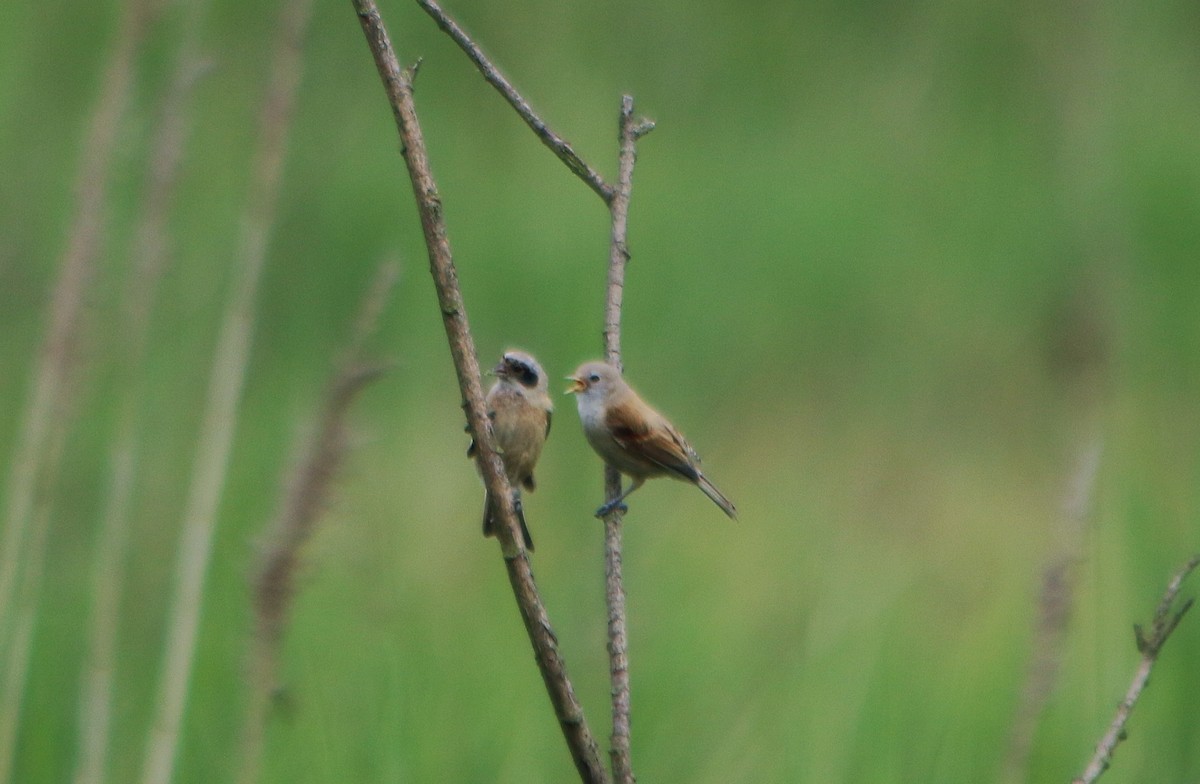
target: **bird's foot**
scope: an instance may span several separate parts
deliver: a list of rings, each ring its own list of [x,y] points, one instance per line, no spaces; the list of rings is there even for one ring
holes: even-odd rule
[[[619,498],[603,505],[596,510],[595,515],[598,518],[603,518],[615,510],[619,510],[623,514],[627,512],[629,508]]]

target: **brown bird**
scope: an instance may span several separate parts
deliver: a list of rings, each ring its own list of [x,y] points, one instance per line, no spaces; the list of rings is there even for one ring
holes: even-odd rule
[[[508,480],[514,491],[513,501],[526,548],[531,551],[535,548],[525,520],[521,499],[521,487],[532,492],[536,487],[533,472],[550,429],[553,406],[548,393],[548,380],[542,368],[532,356],[522,351],[508,350],[492,372],[498,379],[486,395],[487,414],[492,424],[495,445],[503,463]],[[483,532],[485,536],[495,536],[496,510],[491,494],[485,494]],[[467,451],[468,457],[476,457],[478,451],[473,440]]]
[[[631,485],[616,498],[598,509],[595,515],[602,516],[611,511],[648,479],[664,475],[696,485],[730,517],[736,519],[736,507],[701,473],[699,457],[680,433],[665,417],[645,403],[625,381],[614,366],[597,361],[583,364],[569,379],[572,383],[566,392],[576,394],[579,414],[587,440],[604,461],[632,479]]]

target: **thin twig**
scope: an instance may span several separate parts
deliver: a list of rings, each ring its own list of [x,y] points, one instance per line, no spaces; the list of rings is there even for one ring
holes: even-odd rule
[[[416,0],[419,4],[469,57],[486,80],[501,94],[544,144],[574,173],[604,200],[606,204],[611,204],[616,190],[611,186],[575,152],[570,143],[558,136],[534,110],[463,29],[433,0]]]
[[[1072,784],[1093,784],[1109,767],[1116,747],[1125,738],[1125,726],[1137,702],[1148,683],[1151,672],[1164,645],[1194,601],[1189,598],[1175,611],[1174,604],[1184,580],[1200,563],[1200,553],[1192,557],[1172,579],[1157,607],[1148,633],[1139,625],[1134,626],[1136,645],[1142,657],[1129,687],[1108,730],[1097,745],[1093,756],[1081,777],[1074,780]]]
[[[146,185],[141,200],[133,250],[134,266],[126,283],[119,351],[124,392],[110,453],[110,478],[108,496],[100,523],[92,582],[92,597],[84,675],[81,686],[79,724],[80,747],[74,777],[75,784],[98,784],[103,781],[107,756],[112,705],[112,686],[116,661],[116,633],[121,597],[121,570],[129,529],[129,508],[135,480],[138,457],[136,421],[143,390],[141,368],[157,286],[169,259],[168,225],[190,124],[189,106],[201,69],[198,47],[206,3],[188,4],[181,42],[152,143]]]
[[[164,661],[142,774],[143,784],[167,784],[171,778],[180,736],[201,611],[204,584],[216,522],[217,510],[225,479],[252,338],[256,299],[274,218],[288,136],[301,73],[302,44],[311,14],[312,0],[299,0],[283,4],[259,123],[258,136],[238,251],[235,256],[235,280],[215,349],[199,443],[184,516],[164,650]]]
[[[385,89],[400,136],[429,255],[430,266],[469,427],[480,454],[480,463],[485,486],[497,503],[501,525],[497,532],[511,585],[559,724],[583,782],[607,783],[608,776],[570,680],[553,631],[533,577],[527,553],[523,547],[508,482],[492,442],[476,354],[450,248],[439,195],[431,171],[413,99],[414,69],[401,69],[374,0],[352,0]]]
[[[381,375],[383,367],[366,364],[362,355],[365,342],[374,333],[381,313],[397,277],[397,267],[390,263],[382,265],[370,290],[364,298],[351,339],[328,384],[318,424],[285,480],[281,503],[268,532],[253,580],[254,633],[250,643],[247,674],[248,696],[243,722],[238,782],[253,784],[259,780],[265,727],[274,695],[278,691],[277,676],[281,641],[290,616],[301,549],[308,542],[326,504],[331,484],[346,454],[346,416],[351,403],[366,385]]]
[[[635,780],[631,760],[630,727],[630,688],[628,667],[625,602],[622,568],[622,528],[623,514],[618,504],[605,518],[605,565],[612,708],[612,731],[610,755],[614,779],[617,784],[632,784]],[[653,123],[645,120],[634,122],[632,95],[625,95],[622,99],[619,121],[619,161],[617,186],[610,204],[611,232],[603,337],[606,361],[620,369],[622,365],[620,344],[622,306],[626,265],[630,257],[627,240],[628,214],[637,139],[653,128]],[[610,465],[604,471],[606,498],[609,502],[618,497],[621,490],[620,473]]]

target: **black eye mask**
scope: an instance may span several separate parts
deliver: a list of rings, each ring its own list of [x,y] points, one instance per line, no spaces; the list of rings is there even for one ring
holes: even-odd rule
[[[509,368],[512,373],[523,386],[532,388],[537,386],[538,381],[538,375],[532,368],[525,364],[517,361],[510,361]]]

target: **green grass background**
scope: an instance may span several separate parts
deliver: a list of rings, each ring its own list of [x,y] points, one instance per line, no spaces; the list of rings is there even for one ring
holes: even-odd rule
[[[957,782],[999,780],[1030,655],[1043,568],[1075,548],[1075,599],[1058,680],[1035,736],[1027,781],[1064,782],[1080,772],[1126,687],[1137,659],[1129,626],[1147,619],[1169,576],[1197,547],[1200,498],[1200,16],[1189,2],[1056,8],[1030,2],[668,3],[462,0],[449,6],[546,117],[596,168],[613,174],[618,96],[628,90],[659,128],[641,141],[632,202],[623,348],[628,377],[687,434],[742,515],[732,524],[695,489],[660,481],[634,495],[625,530],[635,769],[641,782]],[[297,435],[307,427],[358,300],[382,259],[399,256],[402,279],[371,350],[397,364],[353,409],[355,444],[305,564],[284,654],[287,699],[269,724],[265,782],[564,782],[575,777],[519,621],[495,543],[479,537],[480,486],[467,460],[459,400],[393,122],[350,3],[320,2],[316,10],[230,471],[216,535],[176,782],[222,782],[231,776],[242,707],[248,571]],[[212,70],[202,83],[173,225],[174,256],[152,325],[132,544],[125,560],[110,781],[136,781],[151,714],[181,515],[218,320],[228,291],[275,6],[219,1],[205,28]],[[599,353],[608,226],[603,204],[546,152],[414,3],[387,2],[381,7],[403,59],[424,58],[416,92],[481,361],[514,344],[534,351],[556,379]],[[116,25],[114,3],[51,2],[0,6],[0,455],[11,455],[68,223],[83,134]],[[86,302],[90,333],[53,522],[13,780],[55,783],[71,779],[90,570],[120,389],[114,337],[146,149],[173,52],[180,9],[171,7],[142,53],[133,107],[123,124],[104,261]],[[607,741],[608,699],[598,461],[580,436],[572,400],[563,396],[527,512],[538,546],[533,565],[593,731]],[[1187,618],[1166,651],[1105,782],[1200,781],[1200,620]],[[1104,442],[1089,524],[1080,538],[1064,534],[1061,505],[1076,456],[1093,432]]]

